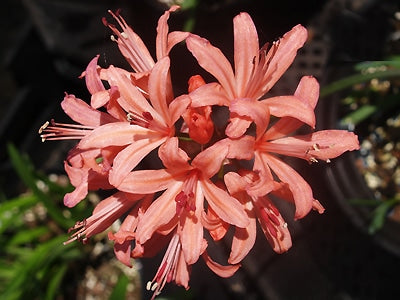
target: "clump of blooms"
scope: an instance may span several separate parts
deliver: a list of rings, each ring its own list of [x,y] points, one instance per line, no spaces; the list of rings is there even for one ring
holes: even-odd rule
[[[292,63],[298,50],[307,40],[307,30],[299,24],[277,41],[260,47],[257,32],[252,20],[247,13],[241,13],[233,19],[234,41],[234,68],[219,48],[215,47],[207,40],[191,33],[176,31],[170,33],[167,22],[171,13],[179,8],[174,6],[163,14],[158,22],[155,61],[141,39],[126,23],[119,13],[110,12],[113,22],[103,19],[103,23],[113,31],[113,39],[132,68],[127,70],[110,65],[106,68],[98,66],[98,55],[93,59],[82,74],[91,95],[90,105],[68,93],[60,105],[76,124],[63,124],[53,121],[44,123],[39,132],[43,140],[75,139],[80,140],[65,159],[65,169],[75,190],[64,197],[65,205],[72,207],[84,199],[89,190],[107,189],[116,192],[96,205],[91,217],[75,224],[70,242],[76,240],[87,242],[90,237],[109,228],[117,219],[124,218],[118,232],[108,232],[109,239],[113,241],[116,257],[127,266],[131,266],[131,259],[154,255],[168,244],[165,255],[153,280],[146,287],[154,292],[153,298],[160,293],[165,284],[172,281],[188,289],[191,267],[201,256],[212,271],[223,277],[232,276],[255,243],[257,222],[274,251],[282,254],[291,247],[290,229],[270,195],[294,204],[294,219],[304,218],[312,209],[322,213],[325,209],[313,196],[311,188],[303,178],[283,160],[284,156],[299,157],[312,163],[320,160],[328,162],[344,152],[360,148],[356,137],[353,133],[341,130],[312,131],[306,135],[296,135],[296,130],[305,124],[314,129],[315,123],[314,109],[319,97],[319,85],[316,79],[310,76],[303,77],[293,95],[268,97],[268,92]],[[215,78],[217,82],[206,82],[197,73],[188,79],[188,93],[177,96],[173,94],[169,52],[177,44],[183,41],[200,66]],[[231,250],[225,266],[215,262],[207,252],[208,243],[222,239],[230,227],[234,228]],[[156,153],[163,166],[145,168],[143,160]]]

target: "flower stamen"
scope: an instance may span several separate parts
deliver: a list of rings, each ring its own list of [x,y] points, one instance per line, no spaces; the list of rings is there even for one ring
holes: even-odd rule
[[[75,124],[56,123],[52,118],[51,122],[47,121],[42,125],[38,131],[43,142],[47,140],[62,140],[77,139],[81,139],[84,137],[94,129],[94,127]]]

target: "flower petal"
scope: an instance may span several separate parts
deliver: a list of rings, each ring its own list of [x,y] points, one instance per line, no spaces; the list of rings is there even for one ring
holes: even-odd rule
[[[96,55],[90,62],[87,67],[85,73],[85,77],[86,85],[88,90],[92,95],[98,92],[102,91],[106,90],[105,89],[99,75],[97,65],[99,55]]]
[[[205,178],[209,178],[216,174],[221,168],[223,162],[227,156],[229,151],[229,147],[227,144],[227,140],[223,140],[226,142],[221,141],[216,143],[215,144],[199,153],[193,160],[191,165],[196,168],[200,170]]]
[[[179,172],[192,169],[192,167],[187,163],[190,159],[186,152],[178,147],[178,138],[172,137],[167,140],[159,149],[159,156],[163,163],[166,168],[170,170],[176,170]]]
[[[158,170],[140,170],[129,173],[124,179],[118,187],[119,190],[131,193],[139,193],[146,194],[155,192],[163,190],[168,188],[177,181],[173,179],[185,175],[181,173],[172,173],[163,168]]]
[[[159,137],[153,138],[151,137],[138,140],[133,143],[118,153],[114,160],[112,168],[109,174],[109,182],[116,187],[119,185],[128,174],[131,171],[154,149],[164,142],[168,137]]]
[[[169,51],[168,46],[169,33],[168,35],[169,29],[168,24],[167,22],[170,16],[170,13],[175,11],[179,9],[179,6],[173,5],[175,6],[171,6],[169,10],[165,11],[163,15],[159,18],[157,27],[156,48],[156,54],[157,60],[161,60],[163,58],[168,55]],[[178,42],[180,41],[175,41]]]
[[[169,113],[171,120],[171,124],[174,124],[181,116],[186,110],[190,104],[190,99],[188,95],[183,95],[176,98],[170,103],[169,108]]]
[[[189,50],[194,56],[197,60],[200,66],[215,77],[223,87],[227,93],[230,99],[234,98],[236,93],[235,82],[233,71],[231,65],[227,59],[223,54],[220,49],[211,45],[209,41],[200,37],[196,35],[190,34],[186,40],[186,44]]]
[[[245,134],[247,129],[248,129],[252,122],[251,118],[246,116],[241,116],[237,115],[234,111],[230,115],[229,123],[225,131],[226,135],[231,138],[236,138],[240,137]]]
[[[257,211],[258,219],[260,223],[265,236],[270,244],[274,251],[280,254],[286,252],[291,248],[292,244],[291,236],[288,228],[287,224],[281,215],[279,211],[267,197],[261,197],[257,199]]]
[[[264,153],[261,155],[265,156],[265,161],[267,161],[269,166],[282,182],[287,183],[291,192],[292,192],[296,208],[295,215],[295,219],[300,219],[307,215],[312,208],[314,200],[312,190],[308,183],[304,180],[302,176],[297,173],[294,169],[279,159],[269,154]]]
[[[307,38],[307,29],[300,25],[296,25],[279,40],[277,44],[274,44],[270,50],[270,52],[273,51],[272,57],[268,64],[267,72],[264,73],[260,85],[263,88],[259,88],[253,98],[259,98],[261,97],[272,88],[279,79],[292,63],[297,53],[297,50],[303,46]]]
[[[201,220],[201,214],[203,210],[204,196],[202,192],[200,183],[198,181],[195,194],[195,203],[196,209],[194,214],[187,213],[182,226],[182,230],[180,234],[180,238],[182,245],[182,249],[184,253],[185,260],[187,264],[194,264],[198,259],[202,252],[203,226]]]
[[[269,105],[263,105],[262,102],[255,100],[257,99],[245,98],[236,98],[230,102],[229,111],[236,113],[237,115],[250,117],[254,121],[256,125],[256,136],[259,137],[264,133],[269,123]]]
[[[281,138],[264,144],[260,147],[264,150],[262,151],[271,152],[301,158],[311,162],[315,161],[317,159],[327,161],[340,155],[347,151],[358,150],[359,148],[358,138],[354,133],[343,130],[324,130],[305,135]]]
[[[172,85],[170,79],[169,72],[170,62],[169,57],[164,57],[156,63],[150,75],[148,84],[149,92],[149,97],[153,107],[163,118],[164,122],[170,127],[172,126],[171,119],[168,108],[167,104],[171,102],[173,98]]]
[[[310,76],[303,76],[294,94],[295,98],[296,97],[304,103],[308,104],[313,110],[318,102],[319,92],[319,83],[314,77]],[[300,128],[304,123],[296,118],[290,117],[283,117],[270,127],[264,135],[263,140],[277,139],[281,137],[286,136]]]
[[[232,264],[236,264],[243,260],[244,258],[250,251],[253,247],[255,243],[256,237],[256,221],[254,213],[253,214],[252,210],[248,211],[249,215],[249,225],[245,228],[240,228],[236,227],[234,235],[232,242],[231,252],[228,261],[228,263]]]
[[[199,107],[208,105],[229,106],[229,99],[226,93],[220,84],[213,82],[215,83],[211,83],[205,84],[199,87],[190,93],[189,96],[191,100],[191,107]]]
[[[159,123],[165,126],[166,124],[164,120],[158,112],[151,106],[146,98],[142,94],[139,90],[133,83],[130,77],[130,73],[122,69],[116,68],[111,65],[107,70],[108,79],[110,86],[117,86],[120,94],[120,98],[118,99],[118,103],[123,107],[126,112],[132,112],[136,113],[140,115],[144,112],[150,113],[153,119],[154,119]]]
[[[78,144],[78,148],[82,149],[95,148],[101,148],[113,145],[117,146],[121,146],[133,143],[137,140],[145,138],[149,136],[155,137],[157,134],[156,132],[136,125],[132,125],[128,122],[116,122],[114,123],[106,124],[95,129],[89,134],[84,137]]]
[[[83,125],[96,127],[101,125],[118,121],[118,120],[106,113],[98,111],[87,104],[87,103],[71,94],[66,94],[61,104],[62,107],[66,114],[74,121]]]
[[[234,27],[234,55],[235,69],[236,89],[238,97],[245,97],[245,91],[252,74],[254,66],[252,63],[253,59],[258,56],[259,46],[257,31],[251,17],[246,13],[241,13],[233,19]]]
[[[137,228],[136,235],[136,239],[141,245],[151,238],[154,232],[160,227],[166,224],[175,216],[176,212],[176,202],[173,200],[178,193],[182,188],[182,182],[176,182],[171,186],[159,197],[152,203],[143,216],[139,222]]]
[[[271,115],[278,117],[293,117],[307,124],[313,128],[315,127],[315,117],[314,110],[307,104],[303,103],[300,99],[295,96],[279,96],[275,97],[269,98],[260,101],[268,107]]]
[[[228,193],[214,185],[210,180],[202,180],[201,183],[203,192],[208,203],[212,208],[217,215],[224,221],[230,224],[235,225],[241,228],[247,227],[249,223],[249,219],[242,206],[238,201],[238,200],[230,196]]]
[[[240,264],[224,266],[218,263],[211,259],[211,258],[206,251],[202,254],[202,256],[207,266],[215,273],[219,276],[225,278],[231,277],[240,268]]]

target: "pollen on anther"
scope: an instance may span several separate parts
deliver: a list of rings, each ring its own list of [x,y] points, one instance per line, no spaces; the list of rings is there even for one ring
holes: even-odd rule
[[[40,134],[47,128],[50,123],[51,122],[47,121],[39,128],[38,133]]]

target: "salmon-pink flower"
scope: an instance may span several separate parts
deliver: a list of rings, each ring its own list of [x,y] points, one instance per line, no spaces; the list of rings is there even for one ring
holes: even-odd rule
[[[228,262],[232,264],[238,263],[246,256],[253,246],[256,239],[256,219],[259,222],[266,238],[275,252],[280,253],[286,252],[292,245],[290,234],[286,223],[277,208],[267,196],[249,196],[246,190],[248,186],[258,179],[258,175],[253,172],[246,170],[241,170],[242,176],[234,172],[229,172],[224,176],[224,180],[231,195],[238,199],[242,204],[246,211],[249,217],[250,225],[245,228],[236,228],[232,243],[232,250]]]
[[[304,179],[291,167],[277,156],[276,154],[301,158],[310,162],[315,162],[319,160],[327,161],[340,155],[345,152],[359,149],[359,145],[357,137],[354,133],[343,130],[326,130],[314,132],[306,135],[300,135],[288,136],[304,124],[296,119],[289,117],[281,118],[281,119],[270,127],[262,134],[256,138],[255,149],[255,160],[253,169],[260,173],[263,182],[273,182],[273,177],[272,172],[278,177],[280,181],[287,184],[293,198],[296,208],[295,217],[296,219],[304,217],[313,207],[322,212],[323,208],[313,197],[312,189]],[[316,79],[309,76],[302,78],[294,95],[313,110],[317,102],[319,95],[319,85]],[[260,195],[255,189],[252,195]]]
[[[168,79],[170,61],[168,57],[163,57],[154,67],[149,78],[149,100],[146,99],[126,74],[111,66],[110,69],[113,76],[110,80],[110,84],[114,86],[118,89],[119,95],[118,102],[127,114],[127,121],[109,123],[94,130],[81,141],[78,146],[81,149],[101,148],[109,146],[123,146],[123,149],[115,157],[109,176],[109,180],[112,185],[118,186],[126,175],[137,166],[146,155],[163,143],[175,133],[175,123],[186,109],[189,103],[189,99],[181,97],[173,100],[171,83]]]
[[[178,232],[180,236],[184,255],[187,263],[192,264],[197,261],[198,257],[202,253],[201,248],[203,237],[202,217],[205,207],[204,198],[207,203],[220,218],[226,222],[242,228],[248,225],[248,218],[239,202],[229,194],[212,183],[210,178],[218,172],[224,160],[238,154],[233,150],[229,150],[246,141],[235,141],[223,140],[206,149],[195,157],[189,165],[189,158],[184,151],[178,148],[178,138],[171,138],[159,148],[159,156],[166,169],[154,170],[140,170],[132,172],[126,177],[118,188],[129,193],[152,193],[164,190],[163,194],[152,203],[137,226],[136,237],[137,241],[142,244],[152,237],[153,233],[162,231],[168,233],[177,226],[181,228]]]
[[[75,226],[70,229],[70,231],[75,231],[69,240],[64,243],[69,243],[76,240],[79,240],[86,244],[88,238],[105,230],[110,227],[113,223],[136,206],[140,200],[144,197],[144,195],[132,194],[122,192],[118,192],[113,195],[101,201],[96,207],[90,217],[82,221],[76,223]]]
[[[134,71],[131,75],[136,85],[145,91],[148,91],[147,84],[150,73],[155,64],[155,61],[151,55],[150,52],[142,40],[132,29],[126,22],[119,12],[114,13],[110,10],[109,12],[117,22],[121,29],[121,31],[118,30],[116,26],[110,23],[103,17],[103,23],[111,29],[115,35],[110,38],[117,43],[122,54],[128,62]],[[173,47],[185,39],[189,33],[179,31],[169,32],[168,21],[171,12],[178,10],[179,6],[174,5],[159,18],[157,29],[156,46],[156,57],[157,61],[167,56]]]
[[[118,26],[103,20],[113,33],[112,37],[132,69],[128,70],[111,65],[105,68],[98,66],[99,55],[95,56],[82,74],[90,95],[90,105],[70,94],[66,94],[61,106],[75,124],[47,122],[39,130],[42,140],[56,140],[75,139],[80,141],[69,153],[64,165],[71,182],[75,189],[64,197],[65,206],[72,207],[87,196],[89,190],[114,189],[114,194],[99,203],[89,218],[75,224],[72,236],[66,243],[78,240],[85,242],[92,236],[105,230],[117,220],[123,221],[117,232],[109,232],[108,237],[114,244],[114,252],[118,260],[130,267],[132,258],[152,256],[166,247],[166,252],[153,280],[146,286],[157,296],[169,281],[188,288],[191,267],[201,256],[209,268],[221,277],[228,277],[234,274],[255,243],[257,221],[274,251],[281,253],[290,249],[292,242],[287,225],[280,212],[270,199],[270,194],[295,204],[295,219],[302,218],[312,209],[323,212],[324,208],[313,196],[310,185],[280,156],[298,157],[313,162],[320,160],[328,161],[346,151],[359,149],[357,138],[353,133],[339,130],[325,130],[297,136],[296,130],[305,125],[315,128],[314,110],[319,94],[319,85],[315,78],[308,76],[302,78],[294,94],[268,98],[264,97],[290,65],[307,38],[307,30],[299,24],[277,41],[260,49],[256,27],[248,14],[242,12],[233,19],[234,41],[234,68],[219,49],[197,35],[179,31],[169,32],[168,21],[170,14],[179,8],[174,5],[159,18],[157,29],[155,60],[140,38],[118,13],[110,12]],[[184,40],[200,66],[216,78],[217,82],[206,83],[200,75],[192,76],[189,80],[188,94],[175,96],[170,71],[171,62],[169,54],[173,46]],[[232,225],[234,231],[230,255],[225,266],[211,259],[208,252],[207,230],[214,241],[222,239]],[[162,167],[143,169],[138,165],[156,152]],[[229,110],[230,116],[219,116]],[[189,138],[179,135],[188,132]],[[221,109],[214,106],[226,106]]]
[[[260,99],[263,95],[267,93],[287,69],[293,61],[299,48],[302,47],[307,37],[307,31],[302,25],[297,25],[269,48],[267,44],[260,49],[256,28],[250,16],[246,13],[241,13],[233,19],[234,31],[234,72],[228,60],[219,49],[211,45],[209,41],[195,35],[190,35],[186,40],[187,46],[202,67],[216,78],[220,84],[212,83],[205,85],[189,95],[192,101],[192,106],[217,105],[231,106],[234,102],[243,102],[243,106]],[[265,104],[270,108],[270,113],[278,117],[291,116],[307,121],[303,116],[312,117],[312,112],[295,97],[287,97],[281,96],[280,98],[266,99]],[[226,134],[233,138],[244,134],[251,122],[250,118],[231,109],[230,123],[226,130]]]
[[[153,299],[160,294],[165,284],[174,281],[178,285],[182,286],[186,289],[190,288],[189,287],[189,283],[190,267],[185,260],[184,253],[183,253],[179,235],[176,233],[174,233],[170,241],[162,261],[152,281],[149,281],[146,286],[147,290],[150,290],[154,292],[151,299]]]
[[[69,207],[75,206],[80,201],[87,196],[88,190],[107,189],[112,188],[108,181],[108,172],[111,168],[112,161],[118,152],[118,147],[107,147],[103,149],[98,149],[82,150],[75,146],[69,153],[64,165],[67,173],[72,184],[75,188],[73,192],[66,194],[64,198],[64,204]],[[44,124],[39,131],[43,141],[48,140],[54,140],[81,139],[87,135],[96,128],[109,123],[117,122],[118,119],[107,113],[95,109],[73,95],[66,94],[61,104],[62,107],[68,116],[79,124],[69,124],[57,123],[53,120]]]

